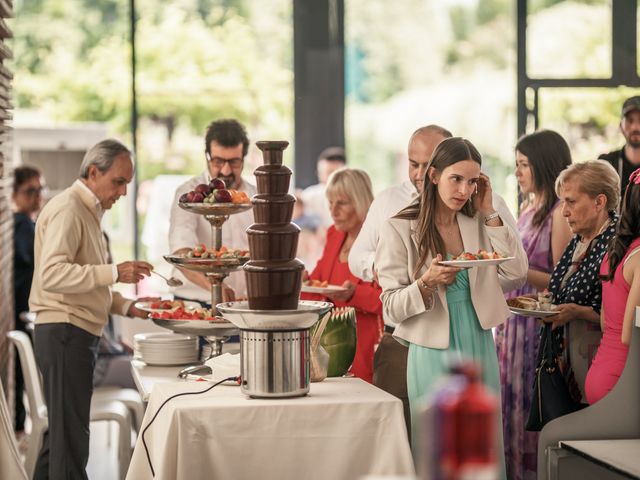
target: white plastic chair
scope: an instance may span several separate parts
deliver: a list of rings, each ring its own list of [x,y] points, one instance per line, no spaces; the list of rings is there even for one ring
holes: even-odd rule
[[[10,331],[7,335],[17,348],[21,363],[29,406],[29,412],[32,425],[32,429],[25,461],[25,468],[29,477],[32,477],[39,452],[41,448],[44,434],[48,427],[47,408],[44,399],[41,381],[30,339],[23,331]],[[90,421],[115,421],[119,427],[118,453],[120,478],[125,478],[129,463],[133,444],[132,426],[131,417],[127,408],[124,404],[118,401],[109,401],[97,397],[91,400]]]
[[[15,439],[13,428],[12,419],[7,405],[1,380],[0,382],[0,478],[7,479],[24,480],[28,479],[27,474],[24,468]]]
[[[118,401],[124,404],[127,408],[131,416],[132,426],[137,434],[139,434],[144,414],[144,406],[140,394],[135,390],[128,388],[121,388],[113,386],[94,387],[93,397],[93,401],[102,402]]]

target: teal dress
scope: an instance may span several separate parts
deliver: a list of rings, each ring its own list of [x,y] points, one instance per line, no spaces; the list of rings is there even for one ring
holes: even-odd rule
[[[504,450],[502,442],[502,420],[500,412],[500,382],[498,361],[492,331],[483,329],[480,324],[471,299],[468,271],[463,270],[457,273],[455,283],[447,288],[446,296],[450,320],[450,340],[448,349],[436,349],[409,343],[407,370],[407,383],[412,421],[412,432],[418,432],[420,427],[416,424],[424,396],[432,393],[438,381],[448,374],[451,362],[460,359],[469,359],[475,361],[482,369],[482,378],[485,385],[495,391],[499,414],[498,434],[500,435],[498,450],[501,465],[504,465]],[[507,478],[503,470],[502,478]]]

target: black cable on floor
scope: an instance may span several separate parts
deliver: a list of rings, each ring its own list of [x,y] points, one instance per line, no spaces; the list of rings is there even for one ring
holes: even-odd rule
[[[229,377],[221,380],[209,387],[204,390],[195,392],[183,392],[172,396],[168,398],[163,402],[147,425],[143,430],[141,435],[143,444],[147,458],[150,469],[151,469],[152,477],[155,477],[155,472],[152,463],[147,445],[144,436],[146,432],[151,426],[164,406],[171,400],[178,397],[182,396],[191,395],[196,395],[205,393],[211,390],[215,387],[227,381],[239,382],[240,377]]]

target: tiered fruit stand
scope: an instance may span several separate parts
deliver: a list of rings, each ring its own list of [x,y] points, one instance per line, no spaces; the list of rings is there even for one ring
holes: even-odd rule
[[[161,319],[153,318],[154,323],[177,333],[197,335],[204,337],[209,343],[211,347],[210,358],[220,355],[223,343],[231,336],[239,333],[238,328],[222,317],[218,316],[216,305],[222,302],[222,282],[231,273],[241,269],[250,258],[205,258],[191,257],[179,255],[165,255],[164,259],[172,265],[189,270],[204,273],[211,285],[211,306],[214,320],[197,320]],[[203,215],[211,225],[212,231],[213,248],[220,250],[222,246],[222,227],[230,215],[240,213],[252,208],[252,203],[185,203],[180,202],[179,206],[190,213]]]

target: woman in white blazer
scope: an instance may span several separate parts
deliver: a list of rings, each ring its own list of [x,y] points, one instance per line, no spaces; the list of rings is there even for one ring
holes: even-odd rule
[[[499,395],[500,387],[498,363],[491,328],[507,320],[509,312],[502,290],[522,285],[526,279],[528,262],[517,232],[503,223],[493,204],[491,184],[488,177],[481,173],[481,155],[467,139],[455,137],[443,140],[434,152],[425,177],[424,189],[418,200],[387,221],[381,230],[375,261],[379,282],[383,290],[381,297],[385,317],[397,324],[394,337],[409,345],[407,380],[411,412],[415,424],[419,399],[431,391],[435,382],[448,372],[452,359],[463,358],[474,360],[482,369],[484,382]],[[506,257],[516,257],[499,265],[464,269],[440,265],[439,262],[449,257],[478,250],[495,251]]]

